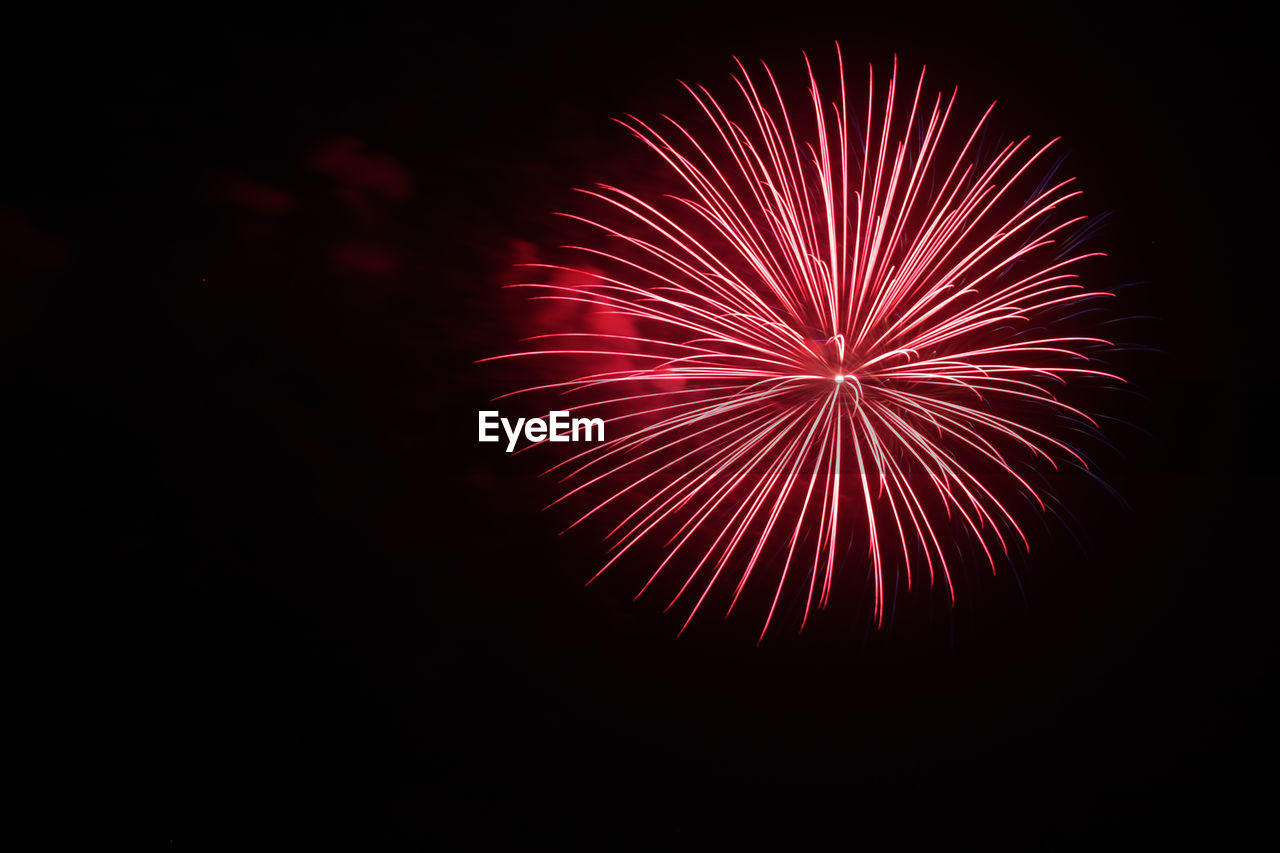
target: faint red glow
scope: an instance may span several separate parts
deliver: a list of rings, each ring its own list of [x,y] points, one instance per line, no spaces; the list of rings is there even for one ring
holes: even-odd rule
[[[227,173],[217,179],[211,189],[210,194],[214,200],[254,210],[262,213],[275,214],[287,213],[298,207],[294,197],[284,190],[259,183],[237,173]]]
[[[391,199],[407,199],[413,195],[410,173],[401,162],[390,155],[365,153],[365,142],[345,136],[328,141],[318,148],[309,160],[309,166],[317,172],[330,176],[344,188],[358,193],[367,191]]]
[[[398,271],[400,265],[397,255],[389,248],[372,243],[354,241],[342,243],[334,247],[332,254],[335,262],[339,267],[349,271],[380,276],[392,275]]]

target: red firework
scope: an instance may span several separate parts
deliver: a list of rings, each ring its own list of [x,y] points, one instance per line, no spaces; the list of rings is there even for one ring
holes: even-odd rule
[[[580,266],[531,265],[555,271],[549,282],[516,285],[617,318],[622,325],[578,327],[539,337],[557,347],[516,355],[565,356],[595,368],[536,388],[571,394],[574,410],[608,414],[609,438],[555,465],[569,495],[592,496],[580,520],[612,512],[610,567],[644,540],[660,544],[664,552],[638,596],[665,573],[679,573],[671,606],[686,601],[685,628],[717,585],[733,585],[729,612],[752,580],[771,586],[762,639],[786,589],[803,598],[802,630],[814,606],[825,607],[848,541],[863,541],[874,586],[874,619],[884,619],[886,569],[944,580],[954,603],[953,568],[965,540],[994,571],[1011,546],[1029,547],[1011,506],[1019,494],[1047,510],[1039,469],[1064,462],[1087,469],[1085,459],[1062,438],[1071,429],[1097,430],[1091,417],[1061,399],[1063,389],[1114,375],[1090,366],[1089,352],[1111,345],[1099,338],[1054,333],[1084,302],[1112,295],[1084,287],[1076,267],[1094,254],[1076,250],[1085,217],[1059,215],[1060,206],[1079,194],[1070,180],[1055,180],[1045,152],[1022,138],[983,155],[981,138],[992,108],[965,134],[947,131],[957,93],[923,102],[924,70],[903,112],[895,67],[883,93],[870,73],[863,130],[851,132],[842,62],[838,101],[824,102],[808,60],[809,96],[804,121],[788,112],[780,87],[766,65],[762,85],[738,62],[744,112],[736,119],[706,89],[686,86],[706,122],[701,136],[669,118],[664,130],[632,117],[622,122],[664,162],[683,190],[654,200],[605,184],[585,193],[608,206],[610,216],[577,219],[598,235],[595,245],[569,247],[592,258]]]

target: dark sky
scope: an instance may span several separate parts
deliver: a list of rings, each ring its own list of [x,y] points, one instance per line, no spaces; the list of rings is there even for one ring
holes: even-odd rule
[[[943,821],[940,803],[969,815],[968,833],[1020,814],[1040,837],[1120,827],[1238,826],[1270,798],[1249,779],[1275,762],[1269,668],[1274,659],[1274,558],[1261,553],[1263,317],[1258,208],[1273,170],[1259,24],[1216,4],[1195,14],[1036,4],[1004,10],[844,4],[701,9],[655,5],[558,7],[278,16],[212,11],[22,20],[9,30],[0,204],[7,481],[11,491],[10,594],[36,721],[52,728],[36,772],[64,800],[65,766],[95,801],[125,778],[145,780],[145,806],[114,813],[133,834],[185,842],[260,830],[455,839],[479,826],[582,827],[578,804],[602,823],[643,813],[656,828],[743,782],[815,795],[811,822]],[[1131,508],[1079,490],[1083,551],[1063,536],[1019,567],[1026,600],[1011,575],[975,584],[954,614],[925,608],[890,631],[868,634],[854,618],[755,649],[751,630],[716,626],[676,639],[679,621],[631,598],[625,581],[582,588],[601,551],[591,539],[559,538],[536,466],[474,442],[474,415],[511,377],[474,361],[512,346],[520,314],[500,290],[519,241],[543,246],[574,187],[627,170],[634,145],[609,117],[681,108],[680,79],[724,87],[736,56],[794,70],[803,50],[824,61],[838,39],[852,67],[898,59],[980,103],[998,97],[1000,121],[1042,138],[1060,134],[1094,207],[1112,213],[1104,236],[1114,282],[1130,282],[1131,336],[1159,352],[1127,357],[1123,367],[1147,399],[1121,412],[1145,431],[1118,429],[1103,471]]]

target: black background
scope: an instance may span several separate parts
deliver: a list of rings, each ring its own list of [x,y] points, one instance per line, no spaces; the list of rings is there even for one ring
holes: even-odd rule
[[[574,827],[593,820],[671,827],[740,783],[788,786],[813,805],[798,825],[930,824],[956,808],[970,834],[1024,815],[1046,836],[1125,824],[1163,835],[1194,824],[1234,832],[1262,809],[1275,756],[1269,690],[1275,586],[1260,500],[1267,448],[1253,431],[1266,388],[1259,208],[1275,157],[1261,129],[1271,107],[1256,23],[1220,5],[1187,17],[1166,8],[849,5],[641,6],[270,15],[226,11],[20,21],[9,33],[0,245],[8,268],[3,326],[12,643],[35,700],[37,791],[53,793],[66,818],[119,788],[136,793],[111,817],[175,843],[258,830],[422,837]],[[930,67],[931,81],[979,102],[998,97],[1001,126],[1064,139],[1094,209],[1113,211],[1105,242],[1112,280],[1145,282],[1130,292],[1131,336],[1160,351],[1122,364],[1147,399],[1120,412],[1146,432],[1117,427],[1102,471],[1131,507],[1079,490],[1083,551],[1060,537],[1020,565],[1026,603],[1011,576],[973,582],[954,614],[919,601],[890,631],[866,633],[851,604],[802,636],[754,646],[753,619],[675,636],[681,619],[630,598],[632,577],[582,588],[602,552],[591,538],[556,537],[563,518],[538,512],[553,493],[531,464],[474,441],[475,411],[512,386],[506,369],[473,363],[514,345],[518,312],[501,292],[517,241],[555,241],[552,211],[569,206],[572,188],[625,169],[635,146],[608,118],[680,108],[679,78],[725,89],[734,55],[795,72],[803,49],[822,64],[838,39],[857,81],[865,61]],[[350,170],[325,167],[316,152],[360,148]]]

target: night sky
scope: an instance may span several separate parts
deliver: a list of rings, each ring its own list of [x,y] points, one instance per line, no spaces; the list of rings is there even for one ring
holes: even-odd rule
[[[1017,817],[1037,839],[1127,829],[1137,840],[1242,830],[1273,802],[1276,581],[1261,488],[1271,461],[1258,426],[1269,373],[1260,210],[1275,171],[1260,26],[1218,5],[1182,18],[1169,6],[1131,12],[1053,4],[996,9],[845,3],[689,9],[689,4],[523,8],[466,3],[451,11],[279,16],[218,10],[19,21],[7,34],[0,224],[11,637],[32,722],[32,789],[52,794],[69,826],[122,788],[136,793],[110,817],[132,835],[181,845],[257,833],[435,840],[646,825],[656,833],[727,795],[771,803],[774,785],[806,805],[797,826],[934,825],[974,838]],[[474,362],[517,345],[523,308],[506,290],[513,263],[560,240],[556,217],[593,180],[646,179],[637,144],[610,117],[687,109],[679,79],[726,91],[735,56],[797,73],[803,51],[826,63],[838,39],[858,85],[867,61],[929,67],[930,80],[975,106],[997,98],[999,127],[1062,141],[1093,210],[1109,212],[1107,284],[1125,284],[1126,337],[1150,347],[1117,362],[1142,396],[1117,400],[1099,470],[1127,503],[1065,478],[1080,541],[1048,529],[1013,570],[991,579],[975,569],[953,612],[922,595],[907,598],[891,630],[870,631],[856,595],[797,638],[786,632],[755,648],[757,621],[708,618],[677,639],[682,615],[632,597],[635,573],[583,587],[605,553],[595,537],[557,535],[568,517],[539,509],[557,495],[535,461],[475,442],[476,411],[514,386],[514,369]]]

